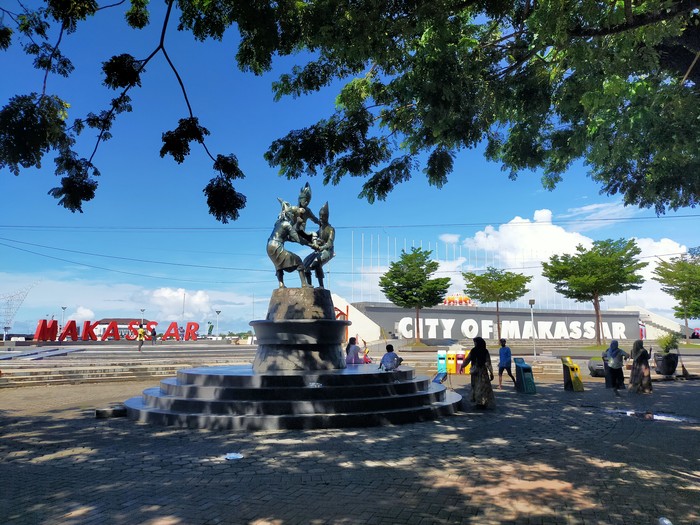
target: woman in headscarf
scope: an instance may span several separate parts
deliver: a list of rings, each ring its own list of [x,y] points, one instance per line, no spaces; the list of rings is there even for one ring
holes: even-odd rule
[[[460,372],[462,372],[467,365],[471,363],[470,376],[471,374],[472,400],[480,408],[495,408],[495,399],[491,383],[494,378],[493,370],[489,353],[487,349],[485,340],[481,337],[475,337],[473,340],[475,346],[471,350],[463,362]]]
[[[636,340],[633,345],[631,352],[631,357],[633,361],[631,371],[628,389],[632,392],[639,393],[652,393],[651,372],[649,364],[650,354],[643,346],[643,340]]]
[[[624,387],[623,358],[629,358],[629,354],[619,348],[619,344],[617,340],[612,340],[609,347],[606,352],[612,387],[616,395],[619,395],[618,390]]]

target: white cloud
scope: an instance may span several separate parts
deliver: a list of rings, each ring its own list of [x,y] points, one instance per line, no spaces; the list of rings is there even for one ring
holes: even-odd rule
[[[440,241],[449,244],[456,244],[459,242],[460,236],[459,234],[455,234],[446,233],[442,234],[438,237]]]
[[[91,309],[82,306],[78,306],[73,312],[69,313],[67,312],[65,316],[65,320],[69,319],[74,320],[79,324],[85,321],[97,321],[95,314]]]
[[[330,289],[352,301],[384,301],[378,286],[379,276],[387,270],[389,262],[397,257],[402,248],[414,245],[433,250],[440,264],[437,276],[449,276],[452,280],[451,292],[462,292],[464,286],[461,271],[483,271],[488,265],[533,276],[530,293],[513,306],[526,307],[528,298],[534,298],[538,308],[590,308],[555,295],[553,288],[541,275],[541,262],[554,254],[572,253],[579,244],[589,248],[594,240],[583,233],[579,221],[574,222],[577,231],[571,231],[560,225],[562,216],[556,216],[548,209],[534,210],[531,217],[514,216],[508,223],[491,225],[475,231],[466,226],[463,232],[434,233],[423,241],[418,237],[380,240],[378,235],[373,244],[369,234],[363,251],[358,241],[354,243],[355,255],[340,252],[329,268],[326,284]],[[41,282],[29,292],[15,319],[13,331],[33,333],[38,319],[53,316],[60,321],[63,306],[67,307],[64,318],[78,321],[95,320],[105,317],[140,317],[140,309],[145,308],[145,317],[162,322],[181,321],[183,313],[183,296],[186,321],[198,321],[204,328],[207,321],[216,322],[215,310],[220,310],[220,331],[247,330],[249,320],[264,318],[271,290],[275,285],[273,278],[257,292],[255,287],[240,287],[233,290],[220,287],[193,289],[170,287],[145,287],[127,282],[78,279],[65,273],[47,272],[41,274]],[[671,318],[673,300],[660,290],[660,285],[651,279],[657,256],[686,252],[686,247],[670,239],[639,238],[638,243],[645,261],[652,263],[642,272],[647,281],[641,290],[606,298],[604,308],[611,308],[636,304]],[[37,274],[0,273],[0,296],[19,290],[37,280]],[[570,210],[568,217],[611,216],[619,212],[617,207],[594,205]],[[354,272],[348,267],[351,259],[355,266]]]
[[[436,277],[448,276],[452,279],[450,293],[462,292],[465,286],[461,271],[482,271],[490,266],[531,276],[530,291],[522,299],[510,306],[527,307],[528,299],[534,298],[538,308],[591,309],[592,305],[567,299],[556,293],[553,287],[541,274],[541,263],[556,254],[574,253],[579,244],[588,249],[593,245],[593,239],[577,231],[567,231],[564,227],[554,224],[552,211],[545,209],[534,211],[532,220],[516,216],[507,223],[497,226],[488,226],[470,236],[450,233],[439,237],[444,242],[461,242],[458,256],[439,260],[440,266]],[[673,319],[673,301],[652,278],[659,256],[669,257],[686,251],[686,247],[668,238],[659,239],[641,238],[636,241],[641,250],[640,259],[650,263],[641,273],[646,280],[641,289],[614,296],[604,297],[603,308],[617,308],[629,305],[642,307]],[[620,214],[618,207],[592,205],[570,211],[582,215],[586,213],[600,217]],[[376,289],[376,275],[365,275],[362,280],[364,298],[382,296]],[[356,291],[354,300],[360,300]]]
[[[627,206],[620,202],[615,203],[606,203],[592,204],[576,208],[570,208],[566,213],[559,216],[558,220],[575,219],[574,227],[578,232],[588,231],[611,225],[641,214],[638,208]]]
[[[67,306],[63,319],[81,321],[117,317],[132,317],[137,320],[141,315],[140,308],[145,309],[144,317],[163,323],[182,320],[184,299],[185,321],[196,321],[205,327],[207,319],[213,322],[217,319],[214,310],[220,310],[220,330],[245,330],[253,313],[252,298],[237,293],[220,290],[192,290],[165,287],[150,289],[126,283],[114,283],[110,284],[85,280],[69,280],[45,278],[28,293],[24,302],[18,310],[12,326],[14,332],[33,332],[39,319],[51,317],[60,321],[63,313],[62,306]],[[0,281],[16,283],[15,289],[21,289],[25,284],[37,280],[35,275],[0,274]],[[265,298],[265,307],[258,306],[258,314],[263,316],[269,299]],[[2,290],[4,295],[11,292]]]
[[[464,241],[464,246],[474,251],[475,256],[474,263],[470,260],[467,264],[474,270],[485,269],[486,265],[515,270],[521,268],[523,273],[534,264],[547,259],[555,254],[574,253],[576,248],[580,244],[587,248],[592,245],[592,239],[575,232],[569,232],[562,227],[552,224],[552,212],[548,210],[535,210],[532,221],[518,217],[496,228],[489,226]]]
[[[606,305],[613,308],[628,305],[640,306],[660,314],[668,318],[673,318],[674,314],[672,310],[675,302],[671,296],[661,290],[661,285],[653,279],[654,271],[661,260],[667,260],[687,251],[687,247],[667,238],[661,239],[657,241],[649,238],[640,238],[635,240],[641,251],[640,260],[650,263],[639,272],[646,280],[640,290],[632,290],[619,296],[609,298]]]

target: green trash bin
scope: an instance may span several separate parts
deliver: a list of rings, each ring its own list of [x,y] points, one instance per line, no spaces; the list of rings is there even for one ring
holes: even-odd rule
[[[533,394],[536,393],[536,389],[533,372],[531,366],[526,363],[523,358],[516,357],[513,360],[515,364],[516,374],[516,391],[523,393]]]

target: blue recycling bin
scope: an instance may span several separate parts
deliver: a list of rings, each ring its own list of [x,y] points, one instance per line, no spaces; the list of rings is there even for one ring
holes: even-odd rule
[[[523,358],[516,357],[513,360],[515,364],[516,376],[516,391],[523,393],[532,394],[536,393],[536,389],[533,372],[531,366],[526,363]]]
[[[447,350],[437,350],[437,370],[438,374],[443,373],[447,373]]]

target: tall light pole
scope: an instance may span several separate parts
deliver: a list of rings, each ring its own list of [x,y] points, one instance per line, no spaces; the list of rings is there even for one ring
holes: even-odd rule
[[[221,310],[215,310],[217,316],[216,321],[216,332],[217,332],[216,336],[219,337],[220,333],[219,332],[219,315],[221,312]]]
[[[59,328],[59,333],[58,340],[59,346],[61,343],[61,336],[63,329],[65,325],[64,323],[65,313],[67,306],[63,306],[61,307],[62,311],[61,324]]]
[[[535,303],[535,299],[530,299],[529,302],[530,307],[531,311],[532,338],[533,346],[533,358],[536,358],[535,337],[534,313],[533,308]]]
[[[141,323],[143,326],[144,319],[144,315],[145,309],[143,308],[140,309],[142,315],[141,316]]]

